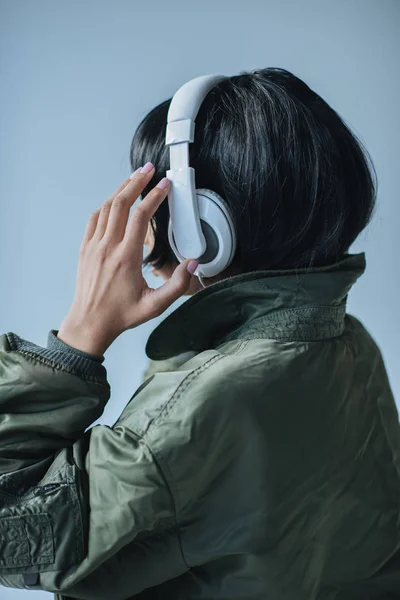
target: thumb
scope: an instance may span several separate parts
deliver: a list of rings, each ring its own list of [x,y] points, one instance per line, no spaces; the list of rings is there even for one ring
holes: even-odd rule
[[[190,262],[195,260],[190,258],[185,260],[176,267],[168,281],[154,291],[154,294],[157,298],[157,306],[160,314],[166,310],[169,306],[186,292],[190,285],[192,274],[187,269]],[[192,270],[196,270],[197,266]]]

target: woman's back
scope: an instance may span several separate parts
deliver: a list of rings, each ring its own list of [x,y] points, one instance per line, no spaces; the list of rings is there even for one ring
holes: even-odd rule
[[[399,447],[398,415],[379,349],[359,320],[345,313],[344,298],[357,273],[350,270],[362,262],[362,255],[349,257],[335,273],[314,272],[299,279],[288,276],[250,280],[220,292],[214,309],[221,316],[221,307],[230,295],[231,304],[221,321],[225,327],[231,318],[231,329],[214,351],[202,352],[177,369],[195,373],[211,363],[168,414],[166,427],[177,432],[178,439],[192,445],[191,456],[176,468],[176,443],[170,456],[162,450],[165,440],[156,442],[156,453],[169,465],[183,509],[179,517],[182,550],[191,571],[160,588],[161,597],[188,598],[271,598],[304,600],[336,598],[351,599],[385,597],[385,592],[400,593],[400,576],[386,588],[373,577],[400,547],[400,474],[397,459]],[[216,335],[217,327],[205,324],[213,304],[212,295],[200,301],[190,312],[197,324],[170,343],[180,345],[188,338],[200,345]],[[177,316],[158,327],[148,346],[162,352]],[[252,288],[252,306],[238,328],[235,307]],[[132,408],[129,420],[135,423],[148,400],[143,398],[143,404]],[[206,418],[205,401],[216,404],[209,423]],[[186,505],[188,489],[195,498]],[[200,478],[207,471],[207,486]],[[188,308],[182,306],[180,320]]]
[[[261,600],[270,597],[282,600],[362,600],[400,595],[400,576],[396,553],[400,547],[399,425],[397,412],[379,349],[359,321],[346,313],[346,295],[365,267],[364,254],[358,254],[326,267],[294,272],[261,271],[231,277],[193,296],[157,326],[145,347],[149,358],[163,361],[184,352],[195,352],[194,356],[171,371],[154,372],[136,391],[113,426],[95,426],[64,447],[58,440],[76,436],[77,420],[91,422],[110,395],[103,365],[76,362],[51,336],[49,349],[42,349],[10,333],[0,337],[0,356],[3,367],[1,402],[5,412],[2,428],[0,495],[3,504],[0,525],[4,539],[0,583],[14,588],[39,579],[41,589],[58,592],[60,597],[106,600],[113,598]],[[16,551],[24,564],[14,564]],[[19,538],[22,525],[28,540]]]

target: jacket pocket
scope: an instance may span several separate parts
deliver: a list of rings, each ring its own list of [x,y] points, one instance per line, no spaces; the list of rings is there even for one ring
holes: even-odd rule
[[[53,532],[50,518],[47,513],[38,513],[29,515],[5,517],[0,517],[0,567],[23,567],[43,564],[50,564],[54,563],[54,555]]]
[[[64,450],[55,461],[45,478],[22,495],[12,494],[7,491],[12,486],[4,480],[13,477],[12,473],[0,477],[0,585],[2,581],[2,575],[37,573],[49,571],[65,571],[70,567],[81,562],[84,556],[84,537],[81,510],[78,492],[78,474],[75,465],[67,464],[60,464],[60,459],[65,458]]]

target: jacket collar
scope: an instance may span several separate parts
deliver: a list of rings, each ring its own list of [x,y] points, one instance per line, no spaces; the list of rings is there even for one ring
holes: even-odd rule
[[[309,341],[338,336],[343,332],[347,295],[350,289],[366,267],[365,252],[357,254],[346,254],[342,260],[332,265],[310,269],[270,270],[255,271],[237,275],[212,284],[191,296],[157,326],[149,336],[145,349],[147,357],[154,360],[167,359],[187,351],[199,352],[236,339],[269,338],[280,340],[290,340]]]

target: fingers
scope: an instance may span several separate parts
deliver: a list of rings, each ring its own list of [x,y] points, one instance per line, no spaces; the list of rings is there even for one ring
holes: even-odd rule
[[[84,234],[81,246],[82,247],[92,238],[96,230],[98,224],[99,218],[100,213],[103,205],[95,211],[90,215]],[[116,195],[125,188],[128,183],[130,179],[128,177],[119,187],[116,191],[106,202],[111,202]],[[101,227],[102,229],[104,225],[102,223]]]
[[[127,253],[132,257],[137,254],[137,259],[141,264],[143,256],[143,247],[146,237],[150,220],[167,195],[170,188],[170,182],[167,178],[163,178],[146,196],[139,205],[134,210],[126,227],[124,236],[122,242]]]
[[[85,244],[92,238],[96,230],[99,215],[100,211],[100,207],[97,210],[92,213],[91,214],[88,221],[84,234],[81,246],[81,250]]]
[[[89,241],[95,234],[98,241],[102,238],[106,230],[110,211],[113,201],[117,195],[123,191],[130,182],[129,176],[106,201],[91,215],[90,219],[92,222],[91,227],[88,223],[88,230],[85,234],[86,240],[84,241]]]
[[[129,182],[131,181],[130,177],[126,178],[125,180],[117,189],[108,200],[112,201],[121,191],[123,191]],[[137,170],[137,171],[138,172],[140,169]]]
[[[91,214],[84,235],[82,246],[92,238],[98,241],[104,238],[117,243],[122,241],[132,255],[135,249],[140,253],[140,261],[142,261],[143,246],[150,220],[168,193],[170,185],[168,178],[163,178],[156,187],[152,189],[133,212],[131,219],[127,225],[130,209],[154,175],[154,165],[147,163],[147,172],[136,172],[122,183],[113,195],[108,198],[95,212]]]
[[[129,215],[130,208],[138,198],[144,188],[149,182],[154,174],[154,167],[151,162],[146,164],[147,172],[135,172],[134,178],[127,178],[114,194],[101,206],[94,237],[99,240],[105,237],[111,241],[119,242],[124,236],[126,225]]]
[[[142,299],[142,303],[141,311],[145,314],[148,319],[161,315],[164,311],[168,309],[170,305],[183,295],[189,288],[192,275],[187,270],[187,266],[192,259],[188,258],[177,266],[169,280],[157,289],[150,289],[147,294]]]

